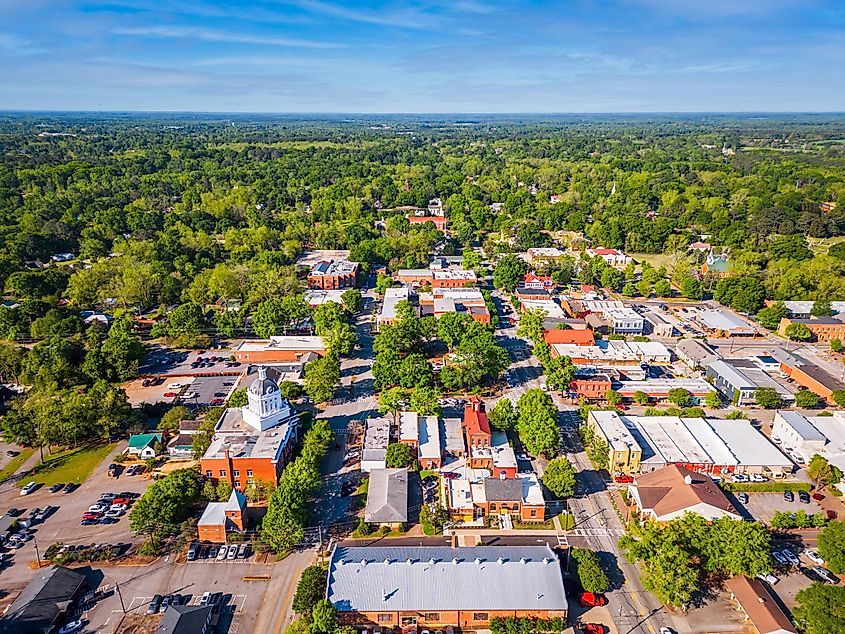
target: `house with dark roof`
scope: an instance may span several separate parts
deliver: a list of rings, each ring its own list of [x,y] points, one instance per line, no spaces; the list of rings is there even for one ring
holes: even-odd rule
[[[471,490],[473,503],[479,516],[488,515],[511,515],[524,522],[543,522],[545,513],[545,501],[538,481],[534,475],[526,475],[515,478],[497,478],[491,477],[485,478],[482,484],[472,483]]]
[[[209,502],[197,524],[198,535],[199,541],[208,541],[218,543],[226,543],[228,532],[243,532],[246,528],[246,520],[245,515],[247,503],[247,497],[237,489],[233,489],[229,499],[225,502]]]
[[[408,521],[408,470],[404,468],[396,468],[392,469],[374,469],[370,471],[366,505],[364,518],[366,522],[395,528]]]
[[[37,575],[24,589],[11,605],[0,623],[0,631],[18,634],[41,633],[62,625],[71,613],[76,600],[82,595],[86,585],[86,574],[78,570],[73,570],[60,566],[52,566],[38,571]]]
[[[630,498],[642,519],[653,519],[661,522],[676,519],[687,513],[697,514],[710,521],[726,517],[737,520],[743,519],[718,486],[708,475],[695,472],[674,464],[648,473],[638,475],[629,487]]]
[[[164,614],[154,634],[204,634],[211,630],[212,606],[194,606],[170,604]]]

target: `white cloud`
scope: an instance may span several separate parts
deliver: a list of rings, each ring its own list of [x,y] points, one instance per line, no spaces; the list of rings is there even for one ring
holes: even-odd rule
[[[159,27],[145,27],[119,28],[112,31],[114,34],[175,39],[195,39],[209,41],[306,48],[340,48],[345,45],[339,43],[260,35],[254,34],[233,33],[195,27],[167,26]]]

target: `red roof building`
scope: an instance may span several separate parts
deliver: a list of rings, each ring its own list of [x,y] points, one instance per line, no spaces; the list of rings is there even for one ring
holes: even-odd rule
[[[556,329],[552,330],[546,330],[544,334],[544,339],[548,345],[559,344],[568,344],[580,346],[593,346],[595,343],[593,331],[589,329]]]
[[[473,396],[465,407],[463,424],[466,441],[468,447],[489,447],[491,444],[492,434],[487,415],[484,409],[484,403],[479,397]]]

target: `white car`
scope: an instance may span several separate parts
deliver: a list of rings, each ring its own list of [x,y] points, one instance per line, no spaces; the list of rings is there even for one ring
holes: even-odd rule
[[[739,474],[736,474],[731,477],[731,481],[737,483],[741,483],[748,482],[749,480],[747,476]]]
[[[109,509],[110,512],[126,512],[128,508],[129,507],[125,504],[112,504]]]
[[[28,482],[21,490],[19,495],[24,496],[31,494],[37,487],[39,485],[35,482]]]
[[[227,549],[225,545],[220,547],[218,554],[217,552],[216,560],[218,561],[222,561],[226,559],[227,555]]]
[[[168,389],[173,390],[178,390],[185,386],[183,384],[178,382],[168,384]]]
[[[782,552],[783,555],[793,567],[798,567],[800,563],[799,559],[792,551],[788,549],[784,549]]]
[[[79,620],[67,622],[59,631],[59,634],[70,634],[79,631],[83,626],[83,621]]]
[[[109,510],[107,506],[103,504],[96,504],[89,507],[88,510],[89,513],[103,513],[108,510]]]
[[[771,438],[772,442],[779,444],[781,443],[781,438],[775,435],[772,435]]]
[[[105,513],[104,517],[109,518],[118,519],[123,515],[125,514],[125,511],[121,510],[110,510]]]
[[[755,474],[751,474],[750,478],[751,482],[760,483],[767,482],[768,480],[769,479],[761,474],[753,473]]]
[[[789,565],[789,562],[785,556],[779,551],[772,552],[773,557],[777,563],[783,566]]]
[[[756,575],[758,579],[765,581],[771,585],[776,585],[779,581],[778,577],[771,574],[765,573]]]
[[[663,626],[664,627],[660,627],[659,634],[676,634],[674,630],[671,628]]]
[[[802,554],[810,560],[815,563],[819,565],[824,565],[825,563],[824,559],[822,558],[814,551],[807,549]]]

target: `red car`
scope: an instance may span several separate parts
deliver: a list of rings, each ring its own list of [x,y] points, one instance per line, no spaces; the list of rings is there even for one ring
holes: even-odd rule
[[[818,501],[820,501],[824,499],[825,498],[824,494],[820,493],[817,492],[812,495],[812,498]]]
[[[575,630],[583,634],[609,634],[610,630],[608,627],[602,624],[592,623],[583,623],[576,626]]]
[[[131,505],[132,501],[131,499],[122,497],[118,497],[118,498],[113,499],[112,504],[120,504]]]
[[[223,399],[217,398],[210,401],[210,405],[213,406],[218,406],[223,405],[224,401]]]
[[[440,474],[443,478],[451,480],[452,479],[456,479],[460,478],[460,474],[453,472],[444,472]]]
[[[97,519],[101,517],[103,513],[99,513],[87,512],[82,515],[82,519]]]
[[[166,398],[172,398],[177,396],[177,393],[173,392],[166,392],[162,395]]]
[[[583,592],[578,595],[579,604],[583,607],[593,607],[606,605],[608,601],[605,595],[587,592]]]
[[[634,482],[634,478],[632,476],[625,474],[621,474],[613,477],[614,482],[619,483],[625,484]]]

